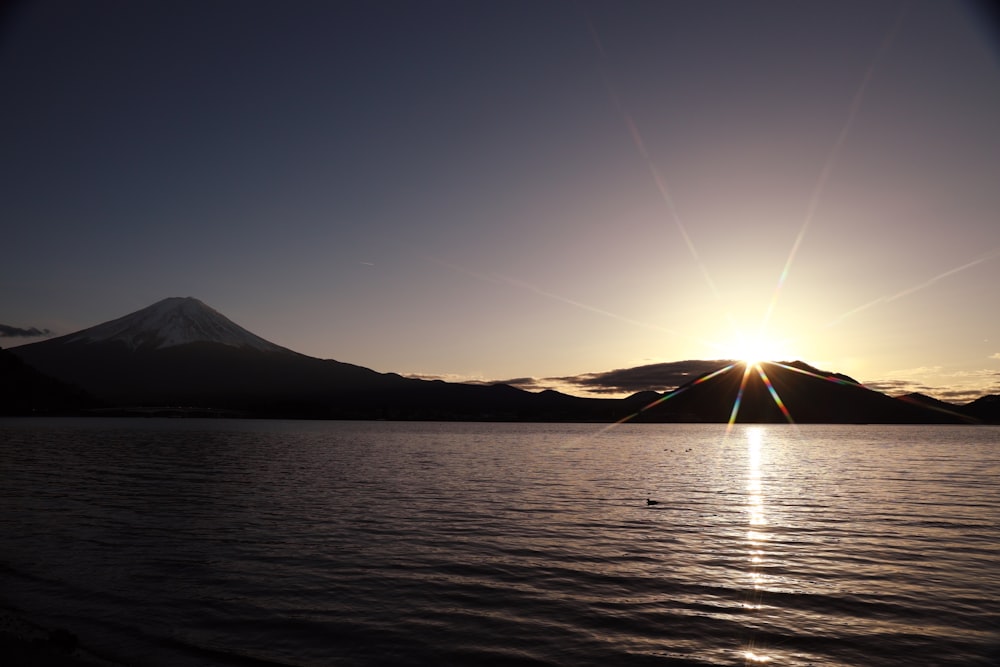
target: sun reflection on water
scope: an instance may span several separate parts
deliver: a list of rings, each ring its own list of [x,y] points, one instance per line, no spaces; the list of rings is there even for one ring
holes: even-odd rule
[[[765,548],[769,535],[766,530],[767,521],[763,493],[762,456],[764,428],[757,426],[751,426],[746,428],[747,446],[747,492],[745,509],[749,517],[747,536],[749,566],[748,570],[749,584],[744,609],[761,610],[765,576],[762,571],[767,555]],[[771,658],[760,651],[760,647],[754,646],[751,641],[742,651],[745,664],[758,664],[770,662]]]

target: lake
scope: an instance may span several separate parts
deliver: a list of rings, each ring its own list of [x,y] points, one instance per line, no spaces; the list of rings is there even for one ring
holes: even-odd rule
[[[351,422],[161,419],[0,419],[0,601],[79,635],[95,652],[123,663],[148,666],[275,665],[994,665],[1000,661],[1000,427],[759,425],[623,425]]]

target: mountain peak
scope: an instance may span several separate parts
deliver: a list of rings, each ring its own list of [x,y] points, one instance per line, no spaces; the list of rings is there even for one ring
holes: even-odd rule
[[[121,341],[132,350],[145,349],[160,349],[197,342],[211,342],[239,348],[248,348],[273,352],[287,350],[249,332],[194,297],[169,297],[123,317],[88,328],[66,337],[66,342],[100,342]]]

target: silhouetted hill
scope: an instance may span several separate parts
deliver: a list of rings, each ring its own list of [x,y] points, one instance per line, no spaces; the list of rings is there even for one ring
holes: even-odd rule
[[[507,385],[479,385],[412,379],[333,360],[323,360],[296,353],[254,335],[194,298],[169,298],[126,316],[72,334],[15,348],[12,352],[45,374],[82,388],[105,403],[122,408],[175,406],[226,411],[250,416],[410,420],[615,421],[627,418],[643,422],[727,422],[738,403],[737,422],[785,422],[783,406],[797,423],[951,423],[963,420],[955,406],[929,404],[933,399],[898,400],[860,386],[848,376],[820,371],[801,362],[765,363],[747,370],[737,363],[706,374],[667,395],[644,391],[624,399],[579,398],[552,391],[532,393]],[[996,415],[991,402],[971,406],[965,415]]]
[[[220,409],[258,416],[376,419],[461,419],[562,420],[613,419],[613,404],[554,393],[533,394],[506,385],[482,386],[410,379],[338,361],[317,359],[277,346],[248,332],[195,299],[171,298],[116,320],[61,337],[17,347],[15,354],[41,371],[86,388],[112,407],[177,406]]]
[[[25,363],[17,356],[6,350],[0,349],[0,415],[8,416],[77,414],[83,410],[101,405],[96,400],[81,389],[59,381],[40,372]]]
[[[984,423],[995,424],[1000,424],[1000,395],[987,395],[961,407],[961,412]]]
[[[819,370],[799,361],[788,363],[765,362],[749,368],[740,362],[715,372],[706,374],[681,387],[658,404],[644,411],[637,419],[644,421],[676,421],[717,422],[728,421],[737,405],[735,420],[740,423],[778,423],[788,421],[788,414],[797,423],[962,423],[963,419],[957,415],[938,411],[917,403],[907,403],[861,386],[848,376]]]

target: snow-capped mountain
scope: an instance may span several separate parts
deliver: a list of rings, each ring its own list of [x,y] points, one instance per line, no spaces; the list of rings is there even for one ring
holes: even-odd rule
[[[87,342],[91,343],[121,341],[131,350],[146,349],[161,349],[191,343],[211,342],[238,348],[249,348],[267,352],[290,352],[285,348],[274,344],[246,330],[194,297],[170,297],[126,316],[88,328],[63,338],[66,343]]]
[[[244,405],[249,401],[314,392],[316,383],[325,388],[380,375],[367,369],[311,358],[270,342],[246,330],[195,298],[167,298],[128,315],[67,335],[13,348],[11,352],[43,373],[80,388],[113,405]]]
[[[443,419],[496,417],[542,419],[550,415],[589,419],[590,402],[552,392],[539,396],[504,385],[492,386],[465,385],[405,378],[393,373],[381,373],[357,365],[300,354],[267,341],[241,327],[195,298],[169,298],[123,317],[78,332],[13,348],[11,353],[39,371],[85,391],[110,408],[171,407],[225,409],[248,415],[367,419]]]

